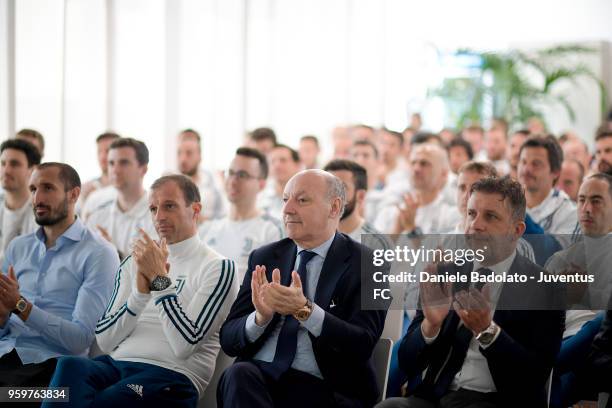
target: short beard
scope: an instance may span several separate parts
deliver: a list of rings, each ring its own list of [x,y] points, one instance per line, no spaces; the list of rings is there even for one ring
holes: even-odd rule
[[[342,221],[349,217],[354,211],[356,206],[356,194],[355,194],[352,199],[345,204],[344,212],[343,213],[340,220]]]
[[[198,166],[194,166],[194,167],[182,172],[183,175],[190,177],[194,177],[198,172]]]
[[[597,167],[599,172],[605,173],[612,176],[612,164],[611,164],[605,160],[601,160]]]
[[[68,201],[66,198],[57,208],[51,209],[50,214],[46,217],[40,218],[36,215],[35,208],[34,213],[36,223],[41,226],[52,226],[57,224],[65,220],[68,216]]]

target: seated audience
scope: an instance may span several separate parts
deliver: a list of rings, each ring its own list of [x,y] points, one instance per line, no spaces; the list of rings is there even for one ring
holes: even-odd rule
[[[0,386],[22,387],[47,386],[55,367],[57,357],[72,355],[86,356],[94,339],[95,326],[112,292],[114,274],[119,265],[119,260],[111,245],[86,227],[75,214],[75,207],[80,191],[81,184],[77,172],[67,164],[49,162],[41,164],[33,173],[29,185],[36,223],[41,226],[37,231],[14,238],[6,250],[0,281]]]
[[[343,126],[338,126],[333,129],[331,136],[333,148],[332,159],[345,159],[349,158],[350,150],[354,140],[349,129]]]
[[[248,257],[253,250],[266,244],[280,240],[285,235],[280,221],[263,212],[256,207],[257,196],[264,189],[268,173],[268,166],[265,156],[257,150],[243,146],[237,150],[225,178],[225,192],[230,205],[229,215],[221,219],[205,222],[200,228],[199,234],[203,242],[213,249],[235,262],[239,281],[241,282],[246,272]]]
[[[502,176],[506,175],[510,173],[510,165],[507,159],[507,153],[508,123],[503,119],[493,119],[493,122],[485,137],[485,143],[486,159],[494,165],[499,175]]]
[[[228,355],[237,357],[236,362],[223,373],[217,392],[218,407],[307,407],[372,406],[378,395],[374,372],[370,360],[374,347],[382,332],[387,310],[364,310],[361,306],[361,256],[371,256],[371,250],[350,239],[346,235],[336,232],[346,199],[343,183],[337,177],[320,170],[306,170],[297,174],[287,183],[283,196],[286,202],[283,209],[284,221],[288,238],[255,250],[250,256],[248,270],[235,303],[221,330],[221,346]]]
[[[449,166],[451,171],[454,175],[458,174],[459,170],[464,164],[473,159],[473,152],[470,144],[466,141],[460,138],[456,138],[449,142],[447,149],[448,150],[449,162]]]
[[[265,189],[258,197],[258,207],[271,216],[280,220],[282,216],[283,201],[282,197],[285,186],[290,178],[298,172],[301,168],[300,158],[298,152],[288,146],[281,144],[277,144],[269,154],[268,158],[270,169],[270,178]]]
[[[319,159],[320,149],[319,142],[316,136],[311,135],[307,135],[300,138],[299,149],[299,156],[303,164],[305,169],[319,168]]]
[[[185,129],[178,136],[177,162],[180,173],[188,177],[198,186],[202,199],[203,208],[201,213],[199,223],[206,220],[219,218],[224,216],[226,212],[225,203],[218,186],[216,178],[211,172],[201,168],[201,138],[198,132],[192,129]]]
[[[377,173],[378,171],[378,150],[373,142],[365,140],[359,140],[354,143],[350,154],[350,158],[365,169],[367,174],[367,185],[368,189],[365,196],[362,211],[360,215],[366,219],[370,224],[373,223],[377,214],[377,208],[379,204],[383,199],[385,194],[382,188],[382,184],[379,184]]]
[[[404,195],[400,203],[396,202],[379,210],[374,226],[381,232],[394,234],[407,233],[419,234],[442,233],[451,231],[458,222],[459,215],[455,207],[445,203],[443,193],[448,173],[448,158],[445,150],[437,145],[429,144],[420,144],[413,147],[411,155],[410,168],[410,182],[413,191]]]
[[[107,132],[100,135],[96,138],[97,158],[101,172],[100,176],[83,184],[78,207],[82,210],[86,204],[88,200],[88,198],[93,192],[105,189],[112,198],[116,191],[112,187],[108,173],[108,153],[111,143],[116,139],[121,138],[118,134],[111,132]],[[98,203],[101,198],[98,198],[93,201]],[[90,206],[87,211],[91,211]],[[81,211],[81,215],[86,213]]]
[[[324,168],[325,171],[329,172],[340,179],[344,184],[347,197],[345,207],[339,222],[338,231],[347,235],[357,242],[363,243],[361,236],[363,234],[380,234],[375,228],[364,219],[361,215],[367,191],[367,173],[365,169],[355,162],[348,160],[337,159],[328,163]],[[381,247],[386,247],[383,243]]]
[[[42,134],[36,130],[24,128],[17,132],[15,138],[24,140],[28,141],[34,145],[38,150],[42,159],[44,156],[45,140]]]
[[[143,179],[148,169],[149,151],[143,142],[129,138],[121,138],[113,141],[110,147],[108,159],[110,179],[118,194],[112,199],[105,202],[92,211],[86,221],[87,226],[97,231],[106,239],[113,244],[118,251],[122,260],[131,252],[131,243],[138,235],[138,231],[141,227],[150,234],[155,233],[148,209],[148,197],[143,185]]]
[[[530,133],[528,130],[518,130],[511,135],[509,141],[509,147],[507,151],[507,159],[509,163],[510,167],[510,172],[509,174],[513,179],[518,180],[518,165],[519,161],[520,149],[525,140],[529,137]]]
[[[545,267],[548,272],[564,274],[573,274],[577,269],[582,273],[594,273],[599,270],[607,275],[609,270],[609,247],[612,230],[612,177],[603,173],[597,173],[587,178],[579,189],[577,211],[582,233],[582,239],[568,248],[553,255]],[[596,395],[588,393],[588,387],[579,385],[578,370],[583,364],[587,356],[594,337],[599,329],[603,316],[596,310],[578,310],[585,307],[574,307],[566,312],[565,329],[562,346],[555,364],[551,403],[551,407],[565,407],[570,406],[582,399],[596,399]],[[586,259],[587,253],[590,259]]]
[[[569,159],[567,158],[563,160],[559,176],[557,181],[556,188],[565,192],[572,201],[576,203],[579,188],[585,175],[585,170],[582,164],[578,161],[574,159]]]
[[[161,177],[153,183],[148,201],[149,211],[161,240],[157,243],[142,229],[133,251],[120,266],[115,281],[115,289],[105,312],[96,327],[96,339],[101,349],[107,354],[92,359],[72,357],[60,359],[50,384],[51,387],[70,387],[70,403],[50,403],[43,406],[74,407],[92,406],[109,407],[144,406],[195,407],[212,376],[219,347],[219,329],[238,290],[233,261],[223,258],[200,241],[197,232],[197,222],[201,206],[199,191],[190,179],[179,174]]]
[[[565,142],[562,146],[563,154],[565,160],[569,159],[578,161],[582,166],[584,170],[585,176],[590,173],[591,163],[591,157],[588,146],[583,140],[579,139],[572,139]]]
[[[484,129],[480,126],[476,125],[472,125],[465,128],[461,131],[461,138],[465,140],[471,144],[474,156],[474,160],[482,161],[487,159],[487,155],[486,151],[484,147],[485,138],[485,134]]]
[[[34,145],[25,140],[10,139],[3,142],[0,146],[0,179],[4,193],[0,198],[0,265],[3,260],[6,249],[12,240],[19,235],[31,233],[36,229],[36,225],[31,201],[29,187],[30,178],[36,166],[40,164],[40,153]]]
[[[595,159],[594,164],[596,168],[596,171],[606,173],[612,175],[612,129],[598,134],[595,139]]]
[[[562,150],[553,136],[532,136],[523,143],[520,149],[520,159],[518,167],[518,174],[519,180],[525,191],[527,207],[527,213],[535,223],[539,224],[547,234],[572,234],[576,231],[578,226],[575,205],[566,193],[554,188],[559,177],[563,156]]]
[[[247,136],[245,145],[260,151],[260,152],[266,156],[268,156],[277,144],[277,138],[275,133],[273,129],[266,127],[262,127],[254,130],[248,133]]]
[[[379,144],[380,162],[378,172],[379,181],[385,191],[407,190],[409,186],[407,182],[408,169],[402,155],[403,137],[401,133],[382,128],[379,132]]]

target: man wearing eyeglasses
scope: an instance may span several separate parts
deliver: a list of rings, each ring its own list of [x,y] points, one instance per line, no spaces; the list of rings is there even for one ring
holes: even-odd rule
[[[284,235],[281,222],[258,209],[256,205],[258,194],[265,188],[268,169],[266,158],[263,154],[253,148],[241,147],[237,151],[225,176],[225,190],[230,206],[229,215],[223,218],[206,222],[200,227],[200,237],[209,246],[228,258],[234,260],[240,282],[244,278],[250,252],[265,244],[280,240]]]

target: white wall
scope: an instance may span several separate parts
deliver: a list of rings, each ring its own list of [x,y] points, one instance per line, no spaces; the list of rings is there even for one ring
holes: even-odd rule
[[[108,128],[146,141],[151,149],[150,179],[174,164],[174,137],[179,128],[194,127],[204,135],[204,160],[208,167],[224,168],[246,130],[265,125],[274,126],[284,143],[295,144],[303,134],[316,133],[326,143],[330,129],[338,123],[362,122],[402,129],[410,113],[425,108],[424,92],[439,74],[434,46],[446,50],[464,47],[483,49],[504,49],[517,44],[612,41],[612,3],[606,0],[562,1],[542,0],[491,1],[317,0],[20,0],[16,2],[16,61],[7,61],[8,48],[0,47],[0,130],[6,138],[8,103],[14,103],[16,127],[37,127],[48,139],[47,159],[66,160],[76,166],[85,180],[96,174],[94,138]],[[16,64],[16,100],[7,102],[6,71],[10,63]],[[597,126],[592,116],[577,125],[584,130]],[[0,0],[0,22],[7,18],[5,11],[10,0]],[[434,130],[442,125],[434,116],[425,124]],[[6,39],[4,24],[0,24],[0,43]],[[569,125],[553,118],[556,128]]]

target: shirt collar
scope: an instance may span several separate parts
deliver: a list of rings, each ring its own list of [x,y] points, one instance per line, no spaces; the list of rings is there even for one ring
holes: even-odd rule
[[[325,258],[332,244],[336,234],[334,232],[329,239],[324,242],[320,245],[314,248],[309,249],[307,250],[315,253],[323,258]],[[297,254],[298,254],[305,249],[296,244],[297,248]]]
[[[485,267],[491,270],[496,274],[501,274],[504,272],[508,272],[513,263],[516,256],[516,248],[508,257],[501,261],[496,264]],[[482,267],[483,267],[479,262],[474,262],[474,272]]]
[[[199,234],[196,233],[191,237],[179,242],[173,244],[169,244],[168,246],[169,258],[180,258],[186,256],[190,253],[192,249],[200,245],[200,241]]]
[[[80,241],[86,228],[82,222],[79,217],[75,217],[75,220],[70,227],[57,238],[58,243],[61,238],[66,238],[73,241]],[[44,244],[46,241],[46,237],[44,233],[44,229],[41,225],[38,229],[35,234],[37,239]]]

